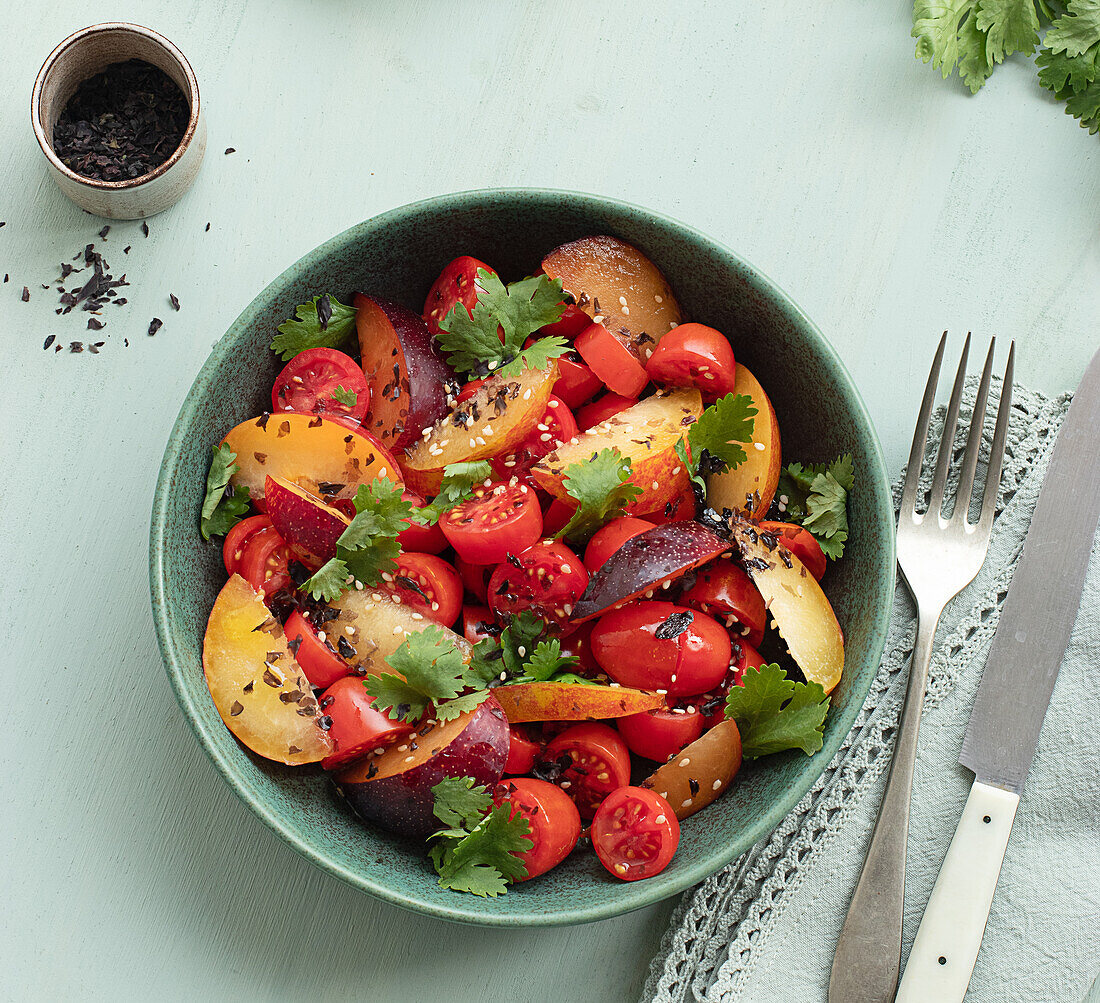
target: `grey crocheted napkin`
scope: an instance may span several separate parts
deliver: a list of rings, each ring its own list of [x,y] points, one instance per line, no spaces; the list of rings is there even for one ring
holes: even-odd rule
[[[906,589],[899,583],[883,662],[855,727],[816,785],[766,841],[683,896],[650,971],[643,998],[661,1002],[703,1000],[745,1003],[824,1002],[832,956],[881,799],[915,631],[915,613]],[[1100,547],[1094,545],[1081,608],[1051,702],[1012,835],[991,914],[967,998],[974,1003],[1082,1001],[1100,970],[1100,719]],[[906,954],[974,777],[956,763],[974,695],[1069,396],[1050,399],[1016,386],[998,514],[985,567],[948,610],[939,628],[920,736],[910,831],[905,921]],[[943,422],[942,408],[933,422],[929,443],[938,442]],[[973,402],[973,382],[965,402]]]

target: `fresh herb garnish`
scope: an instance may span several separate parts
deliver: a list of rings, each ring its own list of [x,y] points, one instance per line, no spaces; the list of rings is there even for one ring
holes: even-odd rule
[[[745,669],[741,685],[731,687],[727,696],[725,716],[736,721],[740,735],[743,755],[747,758],[756,758],[789,749],[799,748],[809,756],[821,749],[823,742],[823,725],[829,706],[829,699],[820,683],[804,683],[791,680],[779,665],[774,663]]]
[[[225,442],[213,448],[213,458],[206,482],[206,492],[200,515],[200,530],[204,540],[209,540],[212,535],[225,535],[249,510],[250,491],[248,487],[243,486],[226,493],[230,480],[239,467],[235,462],[237,456]]]
[[[487,460],[448,463],[444,468],[440,489],[432,503],[413,511],[412,520],[422,525],[430,525],[436,522],[443,513],[472,497],[473,489],[493,477],[492,468]]]
[[[428,853],[439,876],[439,883],[443,888],[491,897],[506,893],[508,884],[527,875],[526,864],[516,855],[530,850],[534,844],[528,836],[531,830],[527,820],[520,811],[512,815],[512,804],[506,800],[494,807],[492,797],[484,786],[476,786],[472,777],[444,778],[431,789],[435,799],[433,811],[444,827],[428,838],[436,841]]]
[[[691,460],[682,447],[677,449],[677,454],[688,466],[688,470],[693,479],[698,479],[698,473],[712,473],[735,469],[748,459],[742,444],[751,443],[758,411],[751,396],[731,393],[719,399],[704,410],[699,419],[690,426],[688,434]]]
[[[296,307],[293,316],[278,326],[278,333],[273,340],[270,347],[285,363],[304,350],[320,347],[342,348],[352,341],[355,335],[356,308],[341,303],[329,294],[324,294]]]
[[[339,384],[336,389],[332,391],[332,396],[337,402],[346,407],[352,407],[356,405],[357,401],[357,392],[347,390]]]
[[[643,492],[637,485],[630,483],[631,463],[629,457],[623,457],[616,447],[602,449],[588,460],[570,465],[565,470],[562,483],[569,495],[577,501],[578,507],[556,538],[567,537],[581,542],[607,522],[623,514],[631,501]]]
[[[495,681],[511,683],[548,680],[557,673],[575,669],[580,664],[576,656],[562,654],[559,639],[548,637],[548,624],[528,609],[513,614],[497,640],[486,638],[475,644],[469,672],[488,684]]]
[[[788,464],[781,474],[776,494],[782,499],[785,495],[784,514],[788,519],[801,525],[812,533],[826,556],[835,560],[842,555],[848,534],[847,497],[854,484],[854,466],[851,454],[844,454],[829,463],[804,465],[796,462]]]

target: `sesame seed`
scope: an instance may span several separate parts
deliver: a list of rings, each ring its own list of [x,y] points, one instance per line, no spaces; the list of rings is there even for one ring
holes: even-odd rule
[[[450,444],[449,443],[450,439],[444,439],[439,443],[440,447],[445,447]]]
[[[693,798],[689,798],[681,802],[681,807],[684,808],[690,807],[692,803]]]
[[[472,448],[476,447],[477,444],[475,439],[470,437],[469,442],[469,446]]]
[[[786,505],[789,501],[789,497],[785,494],[780,494],[779,499],[780,503]]]
[[[318,631],[317,634],[318,639],[323,643],[326,641],[327,637],[326,633],[323,631]]]
[[[561,781],[560,786],[562,790],[568,790],[571,786],[571,781]]]
[[[381,594],[377,593],[372,593],[371,598],[374,602],[381,602],[382,598]]]
[[[433,612],[438,611],[439,609],[439,604],[436,600],[431,603],[431,608]]]
[[[391,594],[391,601],[397,605],[401,605],[402,601],[401,597],[396,594]]]
[[[412,755],[408,755],[410,756],[405,757],[404,762],[408,763],[413,761],[415,757]]]
[[[659,304],[663,302],[663,297],[659,294],[655,294],[654,298],[655,302]]]
[[[682,768],[690,765],[690,757],[685,757],[679,762],[678,766]]]
[[[502,671],[499,676],[499,678],[502,682],[506,680],[507,676],[507,672],[506,671]]]
[[[354,626],[348,624],[345,628],[345,633],[349,636],[354,636],[355,630]]]
[[[411,614],[411,618],[418,621],[423,620],[423,616],[421,613],[413,611]]]
[[[654,481],[653,483],[652,481],[652,487],[655,491],[659,489],[659,483],[658,481]]]
[[[392,574],[388,572],[382,572],[382,580],[393,583],[394,579]]]
[[[485,435],[491,435],[495,434],[494,429],[491,424],[486,423],[483,427],[482,430]]]
[[[671,580],[662,583],[661,588],[665,590],[669,589],[671,585]]]
[[[552,399],[547,402],[549,408],[555,408],[559,406],[559,401]]]
[[[564,611],[566,615],[571,615],[573,610],[573,604],[564,604]]]
[[[654,820],[656,824],[662,824],[666,822],[666,816],[663,814],[659,814],[661,815],[656,816]]]
[[[670,678],[670,681],[674,683],[677,681],[677,676],[676,674],[672,674]]]
[[[538,423],[536,427],[541,431],[549,431],[549,426],[544,423]]]
[[[619,300],[620,305],[624,305],[623,306],[627,305],[627,301],[625,296],[620,295]]]
[[[392,633],[395,635],[399,635],[403,632],[401,626],[395,626]]]
[[[403,744],[399,746],[398,747],[398,751],[408,751],[408,746],[407,744]]]
[[[388,468],[384,466],[379,470],[377,476],[379,479],[387,477]]]
[[[617,682],[609,682],[608,685],[612,688],[620,688],[621,684]]]
[[[679,325],[678,324],[677,322],[670,322],[669,324],[670,330],[675,328]]]
[[[628,870],[627,864],[621,862],[615,864],[614,867],[615,871],[619,874],[626,874]]]
[[[520,645],[517,649],[518,654],[523,658],[526,654],[526,646]]]
[[[760,442],[754,442],[754,448],[758,451],[764,451],[766,448],[764,444]]]
[[[571,572],[571,567],[568,563],[563,563],[561,567],[561,571],[567,574]]]
[[[487,367],[490,372],[498,367],[498,362],[494,360],[489,362]]]
[[[547,442],[551,441],[552,437],[549,432],[542,432],[539,437],[541,442]]]
[[[712,790],[718,790],[722,785],[722,781],[719,779],[715,779],[712,784]]]
[[[356,580],[354,584],[357,591],[363,591],[365,587],[363,581]]]
[[[622,315],[629,315],[630,311],[628,306],[623,306],[620,308]]]
[[[523,392],[522,399],[525,400],[529,400],[531,396],[531,389],[528,389]]]

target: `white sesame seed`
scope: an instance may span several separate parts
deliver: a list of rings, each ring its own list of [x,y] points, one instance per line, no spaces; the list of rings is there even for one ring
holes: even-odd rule
[[[629,315],[630,311],[628,306],[623,306],[620,308],[622,315]]]
[[[693,798],[688,798],[681,802],[681,808],[686,808],[691,806]]]
[[[355,587],[357,591],[363,591],[364,587],[364,583],[356,579],[355,583]]]
[[[593,322],[596,324],[601,324],[604,319],[604,315],[597,315],[593,316]]]
[[[407,744],[403,744],[399,746],[398,747],[398,751],[408,751],[408,746]]]
[[[372,593],[371,598],[374,602],[381,602],[382,598],[381,594],[377,593]]]
[[[617,682],[609,682],[608,684],[610,688],[620,688],[621,684]]]
[[[652,481],[652,487],[655,491],[659,489],[659,483],[658,481],[654,481],[653,483]]]
[[[469,446],[472,448],[476,447],[477,444],[475,439],[470,437],[469,442]]]
[[[547,402],[549,408],[557,408],[559,405],[559,401],[552,399]]]
[[[672,584],[670,580],[662,583],[661,588],[665,590],[669,589]]]
[[[529,400],[531,396],[531,389],[528,389],[523,392],[522,399],[525,400]]]
[[[718,790],[722,785],[721,779],[715,779],[712,784],[712,790]]]
[[[394,627],[392,632],[395,636],[403,633],[402,627],[398,625]]]
[[[482,430],[485,435],[494,435],[494,429],[491,424],[486,423],[483,427]]]
[[[440,609],[439,604],[436,600],[431,603],[431,608],[434,613]]]
[[[449,443],[450,439],[443,439],[439,444],[440,447],[445,447],[450,444]]]
[[[685,757],[679,761],[678,766],[682,768],[690,765],[690,757]]]
[[[323,643],[326,641],[327,637],[326,633],[323,631],[318,631],[317,634],[318,639]]]
[[[767,448],[763,443],[759,442],[754,442],[754,448],[758,451],[763,451]]]
[[[570,445],[575,445],[579,444],[579,439],[576,437],[574,437],[570,439]]]
[[[547,432],[542,432],[539,437],[541,442],[549,442],[552,438],[551,434]]]
[[[354,636],[355,630],[354,626],[348,624],[345,628],[345,633],[349,636]]]
[[[377,476],[379,479],[384,478],[387,476],[388,471],[387,467],[383,466],[379,471]]]
[[[560,786],[562,790],[568,790],[571,786],[571,781],[561,781]]]
[[[490,372],[498,367],[498,362],[494,360],[489,362],[487,367]]]
[[[654,821],[658,824],[662,824],[666,822],[666,817],[663,813],[657,816],[656,816]]]
[[[561,571],[567,574],[571,572],[571,567],[568,563],[563,563],[561,567]]]
[[[538,423],[536,427],[541,431],[549,431],[549,426],[544,423]]]
[[[566,615],[571,615],[573,610],[573,604],[564,604],[564,611]]]
[[[502,682],[506,680],[507,676],[507,672],[506,671],[502,671],[499,676],[499,678]]]
[[[619,862],[614,865],[614,870],[619,874],[626,874],[628,870],[628,866],[624,862]]]
[[[780,494],[779,499],[780,503],[786,505],[789,501],[789,497],[785,494]]]
[[[412,755],[408,755],[410,756],[405,757],[404,762],[408,763],[413,761],[415,757]]]
[[[387,582],[393,582],[394,578],[392,574],[388,572],[382,572],[382,579]]]
[[[669,324],[670,330],[675,328],[679,325],[678,324],[677,322],[670,322]]]
[[[652,357],[653,353],[653,349],[647,347],[646,352],[646,358],[647,360]]]
[[[620,295],[619,300],[620,305],[624,305],[623,306],[627,305],[627,301],[625,296]]]
[[[655,302],[659,304],[663,302],[663,297],[659,294],[655,294],[654,298]]]
[[[401,605],[402,601],[401,597],[396,594],[392,594],[391,597],[392,602],[398,605]]]
[[[674,683],[677,681],[677,676],[676,674],[672,674],[670,678],[670,681]]]

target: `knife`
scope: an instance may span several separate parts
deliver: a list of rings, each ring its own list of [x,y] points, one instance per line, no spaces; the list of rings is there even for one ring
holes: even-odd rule
[[[1075,621],[1100,512],[1100,350],[1092,357],[1058,435],[1027,536],[987,658],[958,761],[975,773],[975,780],[916,934],[895,1003],[950,1003],[964,999],[981,943],[1012,826],[1061,661]]]

